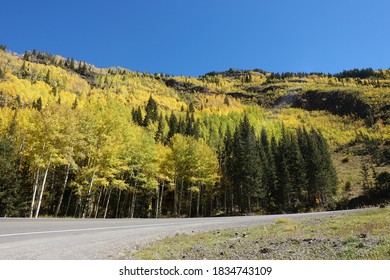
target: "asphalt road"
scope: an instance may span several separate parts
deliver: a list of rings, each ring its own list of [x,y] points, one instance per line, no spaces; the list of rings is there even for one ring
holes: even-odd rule
[[[101,259],[122,259],[126,253],[150,241],[178,233],[187,233],[271,223],[281,217],[296,219],[311,217],[338,215],[358,210],[309,213],[301,214],[279,215],[222,217],[179,219],[55,219],[41,218],[37,219],[15,218],[0,218],[0,260],[18,260],[41,259],[45,260],[58,259],[62,260]]]

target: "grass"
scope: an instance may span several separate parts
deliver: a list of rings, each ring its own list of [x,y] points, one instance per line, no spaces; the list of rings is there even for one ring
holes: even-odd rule
[[[188,259],[192,260],[203,259],[259,259],[302,260],[331,260],[335,259],[348,260],[355,260],[362,259],[369,260],[390,259],[390,209],[373,209],[353,214],[335,215],[330,217],[310,218],[297,221],[282,218],[269,225],[263,225],[205,233],[191,234],[180,234],[157,241],[127,256],[132,259]]]

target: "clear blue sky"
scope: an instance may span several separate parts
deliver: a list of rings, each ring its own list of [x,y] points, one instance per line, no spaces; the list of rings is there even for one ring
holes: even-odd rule
[[[390,67],[390,1],[384,0],[325,0],[289,0],[270,1],[252,0],[153,0],[105,0],[85,1],[81,0],[35,1],[3,0],[0,6],[0,44],[5,44],[9,49],[18,53],[35,49],[89,62],[99,67],[119,66],[143,72],[196,76],[212,71],[222,71],[230,68],[249,69],[258,68],[268,71],[280,72],[313,71],[334,73],[346,69],[371,67],[386,69]]]

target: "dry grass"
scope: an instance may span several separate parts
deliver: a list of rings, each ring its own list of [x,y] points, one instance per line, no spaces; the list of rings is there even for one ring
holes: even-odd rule
[[[244,228],[191,235],[182,234],[156,242],[140,250],[128,257],[134,259],[288,259],[295,259],[299,260],[314,259],[318,260],[329,259],[390,259],[390,209],[371,209],[361,213],[341,215],[324,218],[311,218],[298,221],[287,219],[277,219],[274,224]]]

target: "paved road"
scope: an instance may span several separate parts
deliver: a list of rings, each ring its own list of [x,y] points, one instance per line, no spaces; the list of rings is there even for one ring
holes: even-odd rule
[[[0,260],[13,259],[59,259],[64,260],[69,259],[73,260],[86,259],[122,259],[128,251],[153,240],[178,233],[206,231],[210,230],[271,223],[281,217],[296,219],[310,217],[338,215],[358,210],[343,211],[280,215],[198,218],[184,219],[64,219],[46,219],[0,218]]]

